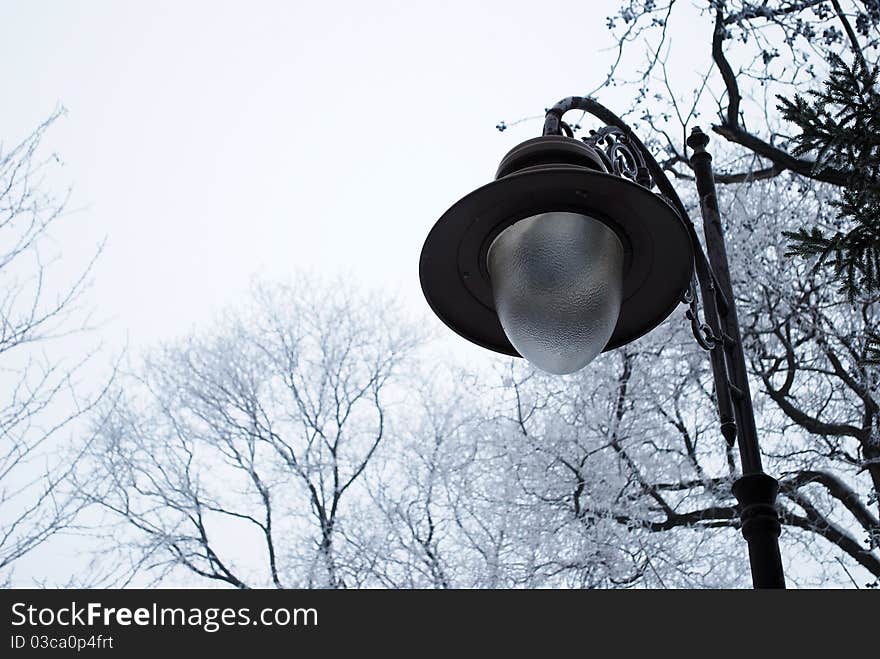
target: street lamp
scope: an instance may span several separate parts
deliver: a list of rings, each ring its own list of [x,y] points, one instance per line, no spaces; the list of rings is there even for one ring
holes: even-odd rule
[[[620,118],[591,98],[569,97],[547,110],[543,135],[516,146],[501,160],[495,180],[462,198],[439,219],[426,238],[420,261],[420,281],[428,303],[442,321],[467,340],[500,353],[522,357],[549,373],[562,374],[580,370],[599,354],[635,340],[663,322],[680,303],[689,305],[687,315],[699,345],[709,352],[722,434],[730,446],[738,443],[743,474],[731,487],[740,505],[742,531],[748,543],[754,587],[785,588],[778,542],[780,524],[775,505],[778,482],[763,471],[709,153],[704,150],[709,138],[696,127],[687,141],[701,205],[706,252],[676,191],[650,152]],[[571,109],[597,116],[605,125],[579,141],[561,117]],[[700,319],[694,278],[698,284],[705,320]]]

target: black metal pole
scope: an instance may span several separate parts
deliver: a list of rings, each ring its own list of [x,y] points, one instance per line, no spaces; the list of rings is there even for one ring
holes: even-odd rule
[[[781,528],[775,504],[778,487],[777,481],[763,471],[743,349],[732,288],[723,230],[719,212],[710,155],[705,148],[710,138],[698,128],[694,128],[686,143],[694,150],[690,160],[694,173],[700,201],[708,261],[724,304],[717,305],[722,338],[713,351],[723,351],[733,394],[732,399],[743,475],[733,485],[733,492],[739,503],[743,534],[748,543],[754,588],[784,588],[785,584],[778,539]]]

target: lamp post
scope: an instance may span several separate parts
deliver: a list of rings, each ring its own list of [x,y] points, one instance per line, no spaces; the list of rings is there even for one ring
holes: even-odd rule
[[[425,297],[439,318],[461,336],[488,349],[526,359],[545,371],[560,374],[578,371],[599,354],[635,340],[663,322],[678,305],[684,302],[696,341],[710,356],[721,432],[729,446],[738,445],[743,475],[731,487],[739,503],[743,535],[747,539],[754,587],[785,588],[778,542],[780,524],[775,505],[778,482],[763,471],[710,156],[705,149],[710,138],[696,127],[687,141],[701,205],[705,252],[680,197],[650,152],[620,117],[590,98],[567,97],[548,110],[542,136],[517,145],[501,160],[495,180],[462,198],[435,223],[421,252],[420,279]],[[571,109],[590,113],[606,125],[579,141],[561,117]],[[698,296],[702,303],[704,320],[700,319]]]

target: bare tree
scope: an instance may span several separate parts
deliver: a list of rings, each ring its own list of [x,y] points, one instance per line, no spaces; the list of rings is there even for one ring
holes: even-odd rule
[[[852,172],[817,165],[815,160],[795,155],[790,128],[781,121],[776,96],[818,87],[833,55],[867,63],[876,62],[880,38],[880,7],[875,0],[779,0],[756,2],[749,0],[708,0],[696,4],[673,1],[622,0],[606,23],[617,41],[617,56],[602,84],[589,93],[596,94],[608,84],[633,85],[637,90],[632,110],[636,120],[648,123],[662,138],[656,144],[666,151],[665,165],[675,175],[687,177],[686,130],[703,116],[714,115],[713,131],[738,148],[729,151],[725,169],[716,174],[720,183],[737,183],[776,176],[785,171],[837,186],[847,186]],[[691,75],[671,79],[665,64],[682,48],[692,50],[701,46],[706,61],[695,87]],[[685,43],[675,37],[685,29],[689,36]]]
[[[709,119],[716,134],[725,139],[712,147],[721,164],[716,177],[719,182],[735,184],[785,175],[833,185],[838,194],[828,202],[837,210],[833,226],[800,223],[785,228],[791,254],[803,258],[814,258],[835,271],[842,291],[852,298],[860,289],[880,293],[880,215],[878,211],[880,147],[875,137],[880,103],[878,51],[880,44],[880,5],[874,0],[782,0],[758,2],[739,0],[710,0],[696,3],[623,1],[608,25],[618,38],[619,57],[607,79],[612,83],[623,82],[621,62],[633,39],[648,45],[651,55],[631,81],[639,90],[632,110],[654,130],[655,146],[665,152],[664,166],[678,178],[692,178],[685,139],[690,125]],[[690,35],[703,35],[702,52],[690,61],[704,62],[701,80],[691,89],[693,78],[680,66],[667,69],[667,61],[680,59],[683,49],[674,37],[685,28]],[[692,51],[695,43],[689,35],[685,48]]]
[[[566,378],[544,375],[521,362],[508,364],[495,376],[450,366],[435,367],[404,378],[400,366],[413,337],[406,332],[375,327],[377,315],[351,311],[367,309],[349,296],[336,298],[316,287],[262,290],[253,310],[224,317],[215,332],[191,337],[153,353],[100,420],[94,454],[97,468],[84,488],[117,525],[111,540],[131,553],[127,570],[179,583],[186,575],[235,586],[436,587],[726,587],[747,585],[747,558],[731,484],[738,475],[734,454],[717,429],[707,360],[692,338],[685,318],[677,317],[627,349],[605,355],[586,371]],[[807,585],[862,583],[876,573],[877,550],[858,533],[875,534],[876,516],[865,502],[871,487],[858,444],[836,437],[815,449],[826,430],[791,423],[771,399],[757,405],[769,468],[782,477],[785,560],[792,582]],[[746,316],[749,340],[768,344],[758,357],[773,387],[780,388],[779,357],[771,355],[781,303]],[[823,418],[860,408],[831,384]],[[749,254],[754,268],[775,268],[773,257],[754,258],[758,234],[736,248],[737,259]],[[822,395],[806,362],[806,380],[793,386],[788,396],[796,407],[802,395]],[[759,302],[775,287],[762,285],[752,289]],[[822,378],[840,377],[827,367]]]
[[[240,314],[224,314],[215,329],[161,348],[150,355],[96,425],[100,439],[93,453],[97,477],[82,486],[96,504],[124,523],[114,541],[128,537],[134,571],[147,565],[158,579],[175,568],[204,579],[237,587],[345,587],[358,581],[350,566],[358,561],[345,542],[344,528],[358,523],[356,491],[389,431],[389,410],[396,398],[400,370],[418,335],[393,313],[390,301],[354,295],[343,285],[322,285],[304,279],[297,286],[256,286],[253,307]]]
[[[781,477],[784,558],[793,584],[876,586],[880,571],[877,506],[878,388],[880,369],[866,359],[869,329],[877,323],[878,301],[866,295],[854,305],[836,295],[827,271],[787,257],[778,229],[810,215],[821,216],[826,207],[827,187],[782,185],[776,180],[764,180],[747,187],[728,188],[725,194],[732,259],[748,351],[759,386],[755,398],[768,471]],[[739,520],[730,487],[738,472],[731,448],[724,445],[714,417],[707,358],[687,335],[684,323],[673,318],[659,330],[622,351],[615,384],[607,387],[604,397],[614,412],[597,425],[596,396],[583,396],[583,384],[576,379],[567,386],[541,384],[558,402],[522,405],[521,400],[537,400],[516,390],[515,417],[522,424],[547,428],[546,413],[574,419],[580,405],[583,421],[566,429],[550,444],[544,436],[539,451],[556,451],[552,458],[560,472],[554,483],[568,483],[569,492],[558,499],[574,515],[601,513],[605,518],[652,535],[670,536],[670,540],[654,539],[652,561],[637,579],[654,578],[663,585],[723,584],[730,565],[741,564],[740,574],[746,573],[744,544],[722,530],[738,528]],[[611,470],[601,460],[603,453],[615,456],[628,479],[610,503],[586,485],[598,477],[606,481]],[[703,546],[702,557],[716,556],[695,572],[682,559],[686,538]],[[592,450],[578,449],[577,432],[595,437]],[[656,568],[657,556],[665,556],[667,566],[677,565],[673,573]],[[740,551],[724,555],[723,540]],[[532,374],[521,382],[543,382]]]
[[[366,530],[355,529],[354,541],[369,561],[376,583],[392,587],[575,587],[579,588],[737,586],[746,572],[744,554],[731,542],[738,521],[729,488],[732,477],[726,459],[711,463],[724,449],[712,442],[709,420],[680,434],[659,412],[650,391],[643,390],[651,372],[662,364],[655,354],[626,352],[604,356],[585,373],[563,379],[543,374],[523,363],[509,363],[495,376],[470,376],[459,369],[442,369],[438,380],[428,379],[419,419],[385,457],[389,464],[370,477],[370,491],[383,515]],[[678,397],[686,385],[695,390],[693,371],[686,368],[676,381]],[[664,363],[676,362],[671,354]]]
[[[700,388],[701,365],[686,357],[692,349],[673,325],[653,339],[605,356],[589,370],[560,383],[523,365],[507,379],[511,389],[505,416],[512,425],[506,441],[515,448],[517,466],[512,470],[535,519],[552,520],[552,543],[540,564],[545,584],[585,587],[712,587],[740,585],[744,555],[737,555],[732,542],[737,513],[728,489],[733,476],[722,445],[714,439],[709,419],[693,412],[689,398],[704,395]]]
[[[88,264],[74,282],[59,286],[54,280],[52,267],[58,256],[51,251],[51,230],[64,216],[68,196],[54,197],[48,180],[60,160],[55,154],[45,155],[39,146],[46,132],[63,112],[57,110],[20,143],[7,150],[0,147],[0,276],[4,282],[0,296],[0,381],[5,392],[0,407],[0,577],[10,581],[14,564],[58,532],[70,527],[83,504],[64,486],[88,443],[75,422],[90,411],[102,393],[87,396],[80,380],[93,352],[73,360],[60,357],[52,348],[62,339],[88,326],[81,299],[88,284],[92,264]]]
[[[753,370],[770,405],[764,405],[765,433],[770,441],[769,452],[781,477],[785,523],[817,534],[873,576],[875,586],[880,573],[880,522],[877,514],[880,489],[880,367],[867,358],[870,347],[869,333],[880,320],[880,304],[874,295],[865,294],[852,301],[840,299],[826,270],[787,257],[781,239],[759,221],[735,230],[736,249],[744,253],[740,261],[744,281],[751,283],[743,292],[747,316],[745,333]],[[773,185],[774,202],[767,202],[767,195],[740,190],[733,203],[733,215],[755,216],[770,209],[780,222],[795,222],[806,213],[821,213],[827,190],[804,191],[794,188],[780,196],[779,186]],[[735,207],[746,206],[739,214]]]
[[[460,584],[473,585],[473,579],[457,580],[463,576],[455,567],[461,564],[461,555],[450,516],[450,480],[464,471],[474,458],[480,423],[484,418],[474,393],[475,380],[460,368],[438,365],[422,374],[412,390],[399,432],[392,437],[382,457],[382,467],[368,476],[367,484],[370,500],[376,510],[369,525],[361,524],[347,531],[348,540],[358,546],[360,555],[370,559],[364,571],[376,584],[397,588],[452,588]]]
[[[263,586],[438,588],[461,587],[726,587],[747,585],[747,558],[731,484],[738,475],[734,453],[717,430],[707,361],[679,316],[627,349],[605,355],[586,371],[566,378],[544,375],[522,362],[508,363],[494,376],[452,366],[427,368],[406,377],[400,367],[414,337],[385,314],[351,296],[308,287],[262,289],[252,310],[225,316],[214,332],[193,336],[152,353],[99,420],[91,481],[81,485],[105,512],[113,543],[129,551],[126,579],[138,574],[175,584],[189,576],[238,587]],[[816,450],[811,425],[793,425],[770,400],[757,406],[768,461],[782,481],[785,560],[792,582],[807,585],[862,583],[876,573],[877,547],[861,540],[859,533],[875,534],[876,517],[865,503],[866,471],[857,443],[848,448],[836,438]],[[779,357],[769,354],[782,305],[757,307],[774,286],[754,286],[754,315],[746,315],[749,340],[769,344],[759,358],[774,388],[780,388]],[[755,245],[766,241],[757,233],[738,244],[734,258],[750,257],[753,269],[779,267],[772,256],[755,258]],[[832,384],[824,418],[859,408]],[[809,378],[790,390],[793,406],[801,395],[824,395]],[[821,377],[840,377],[830,368]]]
[[[746,547],[738,532],[740,521],[731,485],[738,475],[734,452],[724,442],[713,414],[711,380],[706,361],[680,320],[661,329],[660,333],[603,358],[587,373],[570,378],[563,384],[522,365],[508,381],[512,397],[500,409],[516,431],[487,436],[497,451],[508,456],[506,497],[519,502],[510,537],[551,537],[554,543],[532,575],[532,584],[607,587],[726,587],[747,585]],[[829,350],[821,353],[789,336],[775,314],[763,310],[750,317],[749,339],[766,345],[755,367],[770,381],[766,386],[785,400],[760,400],[758,419],[769,469],[781,477],[784,558],[791,584],[875,586],[878,573],[877,520],[870,453],[877,426],[872,405],[876,395],[876,373],[860,372],[857,359],[865,339],[859,328],[848,327],[842,314],[826,326]],[[859,389],[859,395],[841,385],[840,378]],[[762,284],[755,289],[763,294],[775,287]],[[482,524],[493,524],[491,514],[483,513]],[[798,331],[815,332],[805,321]],[[528,520],[541,520],[527,533]],[[851,315],[849,323],[863,322]]]

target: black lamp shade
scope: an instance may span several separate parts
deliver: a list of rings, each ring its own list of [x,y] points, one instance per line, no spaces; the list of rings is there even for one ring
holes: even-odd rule
[[[602,161],[591,147],[569,137],[544,135],[515,147],[502,161],[497,179],[462,198],[440,217],[428,235],[420,258],[420,281],[429,306],[448,327],[475,344],[509,355],[522,356],[505,334],[496,310],[487,259],[490,246],[505,229],[525,218],[556,213],[577,214],[598,220],[614,233],[623,249],[621,302],[616,324],[603,350],[617,348],[645,334],[665,320],[681,300],[692,276],[694,253],[688,229],[671,205],[658,195],[632,180],[606,172]]]

